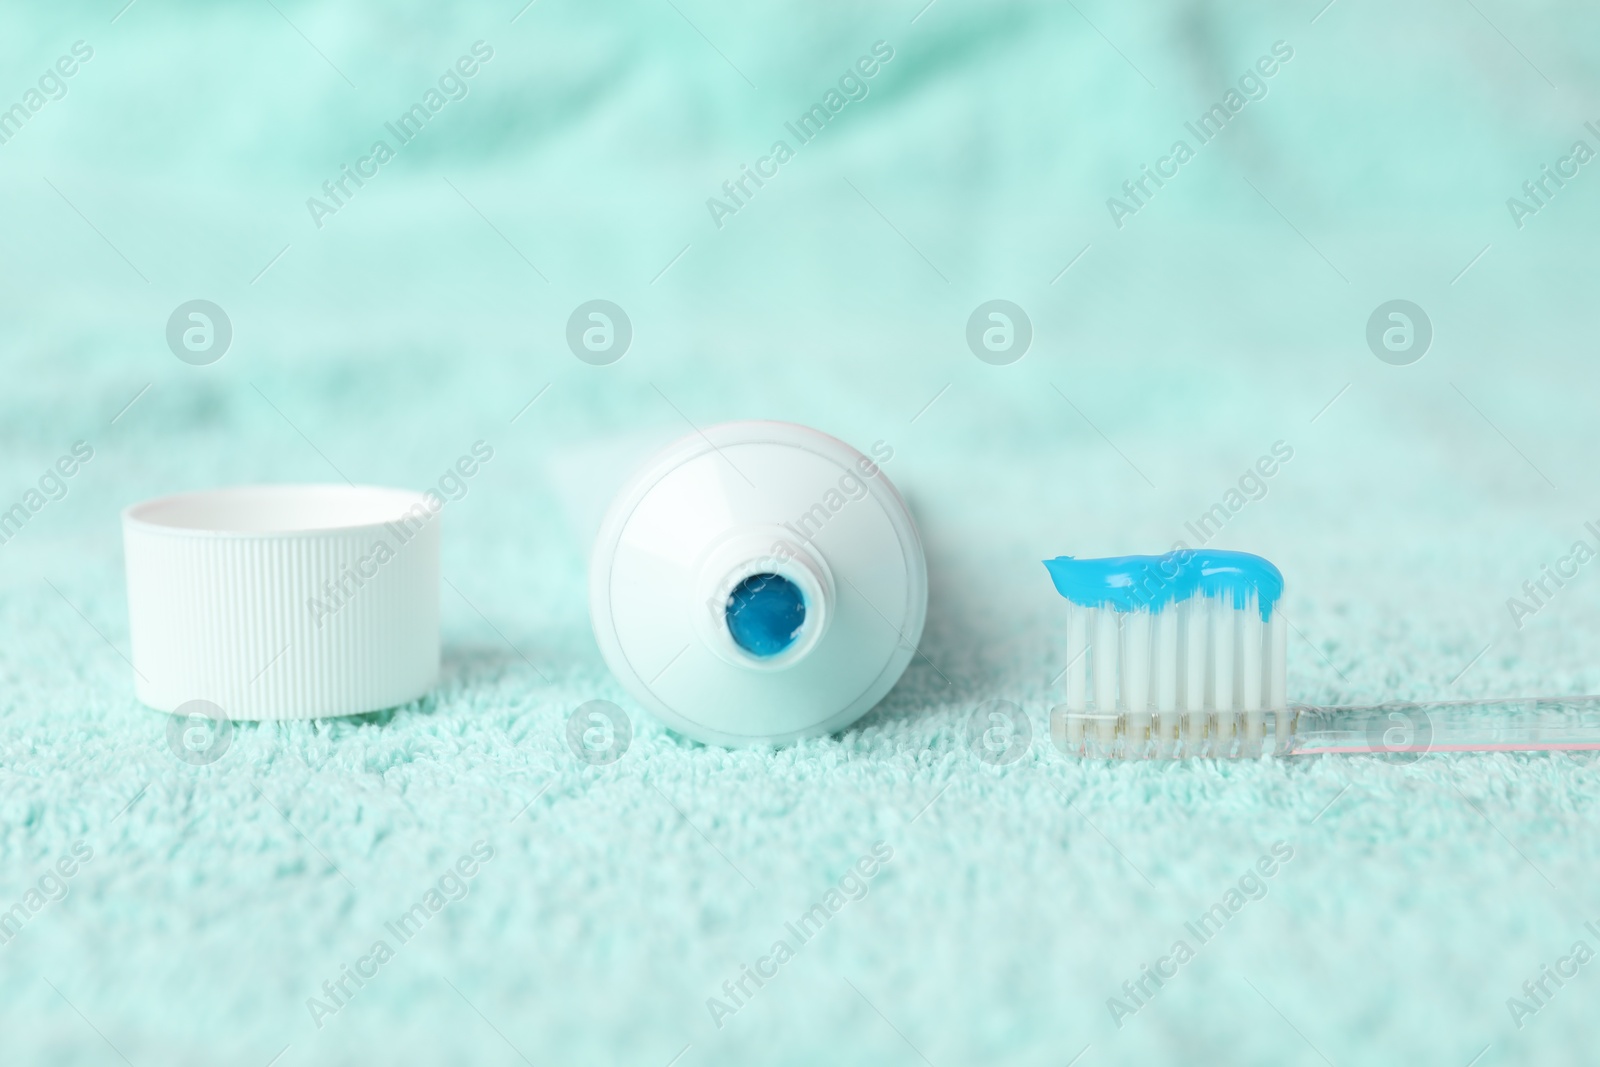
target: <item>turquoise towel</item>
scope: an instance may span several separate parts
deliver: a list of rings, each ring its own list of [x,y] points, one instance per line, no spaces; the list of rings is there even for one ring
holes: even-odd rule
[[[1,515],[21,505],[0,546],[0,1027],[5,1064],[1154,1064],[1586,1063],[1598,976],[1574,945],[1595,951],[1598,770],[1589,760],[1512,755],[1105,767],[1067,761],[1046,737],[1064,647],[1061,604],[1038,560],[1210,546],[1264,554],[1285,573],[1292,697],[1315,702],[1600,691],[1600,575],[1573,550],[1600,517],[1591,434],[1596,173],[1572,147],[1591,132],[1597,14],[1580,4],[1427,6],[970,3],[745,7],[694,0],[594,6],[111,3],[9,9],[0,18]],[[607,675],[587,626],[584,566],[598,511],[632,464],[691,427],[749,416],[794,420],[893,454],[882,466],[911,501],[928,549],[932,590],[921,654],[884,704],[843,734],[770,751],[709,750],[664,732]],[[445,491],[444,679],[424,702],[347,722],[241,725],[214,763],[178,759],[198,741],[133,701],[117,514],[127,503],[180,488],[342,479]],[[620,761],[589,764],[568,747],[568,719],[591,699],[620,704],[633,732]],[[232,338],[215,363],[178,359],[166,333],[175,308],[200,298],[222,307]],[[1432,333],[1420,361],[1368,346],[1368,320],[1392,299],[1418,304]],[[629,344],[609,363],[568,320],[592,299],[624,309]],[[1024,710],[1020,759],[979,759],[995,699]],[[469,481],[449,472],[479,441],[494,454]],[[1010,332],[974,310],[996,299],[1023,310]]]

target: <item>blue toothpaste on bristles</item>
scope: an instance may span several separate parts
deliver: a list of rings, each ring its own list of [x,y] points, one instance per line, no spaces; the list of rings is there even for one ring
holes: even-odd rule
[[[1057,743],[1080,754],[1131,758],[1259,755],[1269,711],[1282,723],[1287,716],[1286,683],[1287,620],[1278,606],[1284,587],[1282,575],[1269,561],[1248,553],[1184,549],[1161,555],[1082,559],[1066,556],[1044,561],[1058,592],[1068,601],[1065,698],[1051,716]]]

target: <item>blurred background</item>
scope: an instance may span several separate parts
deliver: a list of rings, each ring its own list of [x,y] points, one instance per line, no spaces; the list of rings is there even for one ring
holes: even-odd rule
[[[1595,61],[1600,12],[1569,0],[1378,3],[1048,2],[730,5],[699,0],[361,5],[112,1],[0,12],[0,511],[20,501],[78,441],[94,454],[0,549],[0,768],[4,773],[4,908],[81,839],[97,852],[66,897],[0,950],[0,1024],[24,1063],[668,1062],[1144,1062],[1227,1055],[1231,1062],[1538,1062],[1581,1032],[1574,1002],[1513,1028],[1501,1002],[1577,937],[1595,784],[1588,766],[1487,757],[1465,764],[1082,770],[1043,743],[1063,626],[1041,559],[1210,545],[1266,554],[1287,576],[1291,698],[1323,703],[1600,690],[1600,481],[1591,440],[1600,133]],[[635,752],[607,772],[575,765],[561,728],[583,699],[628,700],[604,670],[587,624],[584,569],[598,514],[629,469],[671,438],[734,417],[802,421],[864,448],[882,440],[928,546],[932,592],[922,656],[883,706],[846,735],[767,754],[708,752],[639,717]],[[449,510],[444,543],[445,683],[423,706],[347,723],[244,727],[215,766],[182,766],[130,691],[118,510],[152,494],[255,481],[341,481],[428,488],[480,440],[494,455]],[[1323,833],[1188,984],[1116,1028],[1104,1002],[1281,835]],[[719,1029],[703,1003],[880,837],[908,857],[770,992]],[[319,1028],[303,1003],[479,838],[502,855],[414,953]],[[1018,702],[1036,727],[1028,761],[1004,770],[975,767],[963,740],[971,708],[991,698]],[[600,359],[568,342],[575,312],[608,300],[630,327],[627,346]],[[1317,812],[1360,775],[1373,805]],[[983,347],[997,300],[1012,341]],[[1513,806],[1487,826],[1483,797]]]

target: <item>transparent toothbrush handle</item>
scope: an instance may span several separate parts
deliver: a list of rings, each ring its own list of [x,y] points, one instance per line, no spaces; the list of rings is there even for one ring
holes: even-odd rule
[[[1377,754],[1394,761],[1413,760],[1428,752],[1600,750],[1600,696],[1574,696],[1324,707],[1295,704],[1281,710],[1132,713],[1124,711],[1104,714],[1057,705],[1051,712],[1051,739],[1063,753],[1073,757],[1123,759],[1256,758],[1262,755]]]
[[[1311,755],[1329,753],[1388,755],[1394,758],[1418,758],[1426,752],[1600,750],[1600,695],[1418,703],[1399,702],[1368,706],[1322,707],[1299,705],[1290,707],[1287,736],[1268,738],[1267,746],[1278,755]]]

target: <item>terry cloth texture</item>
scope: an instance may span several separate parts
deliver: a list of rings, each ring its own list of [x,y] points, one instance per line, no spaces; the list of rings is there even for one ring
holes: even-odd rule
[[[1065,629],[1043,558],[1169,550],[1176,541],[1262,553],[1286,574],[1291,697],[1315,703],[1600,691],[1600,566],[1572,546],[1596,544],[1594,250],[1600,178],[1573,146],[1594,148],[1596,9],[1573,2],[1462,5],[960,2],[754,7],[717,3],[320,5],[14,4],[0,19],[0,106],[21,105],[1,145],[0,507],[27,513],[0,551],[0,1062],[10,1064],[1067,1064],[1544,1064],[1592,1062],[1596,937],[1600,766],[1558,754],[1081,766],[1047,742]],[[632,464],[690,428],[735,418],[791,419],[893,454],[883,468],[909,498],[928,548],[932,593],[921,653],[883,704],[842,734],[769,751],[704,748],[663,731],[608,676],[587,626],[585,563],[598,511]],[[118,510],[150,495],[235,483],[342,480],[444,491],[444,678],[421,703],[342,722],[239,724],[215,763],[180,762],[163,717],[133,701]],[[198,298],[224,308],[233,334],[223,359],[202,367],[175,359],[165,332],[175,308]],[[567,744],[568,716],[596,698],[626,709],[634,737],[617,763],[582,763]],[[577,359],[566,338],[573,309],[600,298],[626,310],[632,343],[608,366]],[[1368,348],[1368,318],[1396,298],[1424,308],[1432,338],[1421,361],[1394,366]],[[1019,362],[984,362],[968,346],[968,316],[994,298],[1020,305],[1033,335]],[[1032,738],[1022,759],[995,766],[971,749],[974,709],[1003,698],[1026,710]],[[93,456],[57,483],[45,473],[79,441]],[[494,454],[469,480],[449,472],[481,440]],[[1542,580],[1536,612],[1514,620],[1508,601]]]

